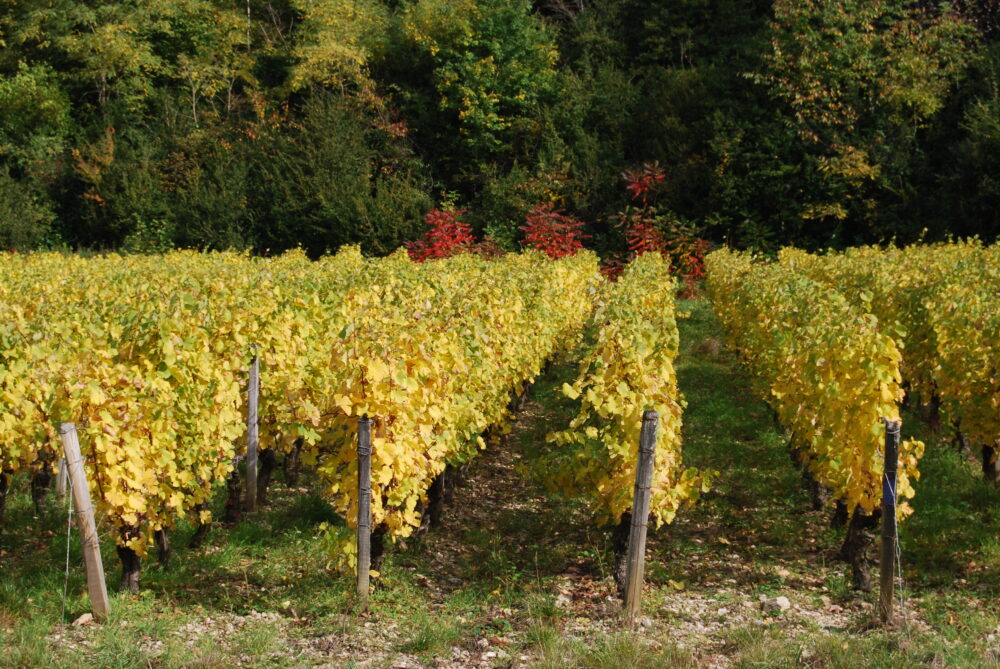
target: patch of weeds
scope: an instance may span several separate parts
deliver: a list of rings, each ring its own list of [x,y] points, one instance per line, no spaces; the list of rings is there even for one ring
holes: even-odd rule
[[[971,637],[981,637],[993,632],[1000,626],[996,610],[991,611],[980,602],[964,594],[943,592],[944,593],[929,593],[923,596],[920,603],[920,610],[924,619],[947,640],[956,641]]]
[[[728,630],[723,634],[727,653],[733,657],[733,666],[742,669],[757,669],[763,667],[796,667],[800,656],[800,648],[798,643],[785,637],[782,631],[772,626],[763,626],[749,625]]]
[[[585,669],[658,669],[687,668],[698,665],[690,651],[679,648],[668,641],[659,648],[653,647],[649,640],[640,635],[627,632],[620,632],[599,637],[595,644],[577,650],[573,665]]]
[[[398,649],[403,652],[430,655],[441,654],[461,639],[463,635],[461,628],[437,615],[433,616],[421,610],[404,623],[408,638],[399,645]]]
[[[644,568],[644,580],[649,583],[657,585],[664,583],[669,579],[673,578],[674,574],[670,568],[669,564],[661,560],[654,559],[646,561]]]
[[[575,654],[574,644],[560,635],[559,630],[554,626],[540,622],[535,622],[528,627],[524,634],[524,640],[525,644],[522,650],[534,656],[532,666],[538,669],[560,669],[571,665],[568,661],[571,656]]]
[[[14,669],[19,669],[23,667],[50,667],[58,664],[54,659],[48,647],[46,636],[50,631],[50,626],[46,621],[29,619],[9,630],[0,630],[0,647],[4,648],[0,655],[0,667]]]
[[[554,627],[558,624],[562,617],[562,612],[556,604],[555,599],[551,594],[545,593],[539,593],[529,597],[526,603],[527,613],[530,618],[535,622],[545,626]]]
[[[277,631],[273,627],[265,625],[256,625],[247,628],[240,634],[232,638],[234,646],[241,649],[252,656],[259,657],[271,652],[274,648],[278,639]]]
[[[823,635],[801,640],[802,651],[812,665],[840,669],[853,669],[859,666],[902,669],[915,666],[996,667],[997,663],[984,656],[981,648],[963,644],[946,644],[924,635],[900,631],[876,630],[863,635]]]
[[[283,511],[279,519],[283,520],[292,519],[298,527],[305,529],[310,528],[324,522],[334,526],[344,525],[344,521],[334,510],[327,500],[315,494],[308,494],[295,497],[288,511]]]
[[[87,629],[86,633],[88,644],[74,647],[68,656],[72,662],[73,658],[81,665],[107,667],[112,669],[161,664],[160,659],[165,651],[163,640],[167,635],[168,623],[156,614],[149,602],[141,599],[136,600],[126,597],[113,597],[111,603],[111,611],[108,622]]]
[[[356,629],[358,624],[356,619],[349,615],[340,613],[322,615],[310,620],[308,626],[290,628],[291,631],[303,636],[330,636],[345,637],[349,635]]]
[[[513,625],[509,619],[500,617],[501,618],[492,618],[482,623],[476,627],[475,632],[476,636],[481,637],[502,637],[507,635],[514,631]]]
[[[517,565],[513,560],[507,549],[507,544],[502,538],[494,536],[491,540],[490,548],[479,568],[482,576],[492,581],[495,585],[494,593],[499,594],[509,593],[520,585],[522,578],[522,573]]]
[[[845,570],[838,570],[826,574],[824,580],[824,584],[830,594],[830,597],[838,602],[843,603],[850,601],[855,597],[855,592],[852,588],[852,579],[847,574]]]
[[[592,540],[590,531],[588,530],[586,544],[577,551],[577,557],[582,560],[594,564],[597,572],[601,579],[609,578],[610,573],[610,564],[608,559],[611,554],[606,537],[602,546],[597,546]]]
[[[457,590],[449,594],[444,604],[446,612],[454,615],[473,616],[477,616],[483,607],[483,603],[487,600],[489,593],[477,587],[469,587],[459,590]]]
[[[471,547],[486,548],[490,546],[496,539],[495,533],[485,528],[477,526],[473,526],[464,532],[463,541],[464,544]]]

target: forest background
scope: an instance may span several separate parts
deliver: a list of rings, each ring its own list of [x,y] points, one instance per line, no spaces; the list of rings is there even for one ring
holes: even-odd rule
[[[119,1],[1,0],[0,5],[0,248],[156,251],[177,247],[250,249],[270,253],[301,245],[313,256],[353,242],[381,255],[425,234],[425,215],[434,208],[458,210],[479,237],[511,250],[523,243],[526,217],[560,211],[583,222],[588,245],[611,257],[628,253],[627,221],[638,221],[673,243],[704,239],[767,250],[788,243],[810,248],[975,235],[992,242],[1000,230],[1000,1],[966,0],[954,4],[892,0],[132,0]]]

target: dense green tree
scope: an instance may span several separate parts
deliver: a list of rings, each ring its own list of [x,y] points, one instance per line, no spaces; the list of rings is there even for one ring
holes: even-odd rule
[[[988,240],[996,239],[1000,234],[1000,162],[996,158],[1000,149],[1000,44],[995,43],[978,54],[970,67],[962,84],[928,134],[922,169],[918,175],[917,188],[920,195],[916,203],[914,216],[938,236],[950,235],[978,235]]]
[[[56,73],[49,66],[42,64],[29,66],[21,61],[16,72],[0,81],[0,158],[9,164],[26,171],[45,171],[45,162],[57,160],[64,150],[67,136],[72,130],[70,99],[60,85]]]
[[[780,141],[792,153],[776,154],[776,160],[790,165],[785,175],[799,182],[791,200],[784,203],[779,214],[797,222],[790,241],[840,245],[863,240],[887,240],[895,236],[913,236],[913,225],[900,216],[913,194],[911,184],[913,164],[919,151],[920,132],[943,106],[965,62],[973,36],[970,26],[952,14],[933,14],[913,8],[902,0],[873,3],[860,0],[775,0],[775,17],[769,29],[770,48],[765,51],[761,69],[749,75],[777,100],[788,136]]]
[[[34,189],[30,181],[14,179],[4,172],[0,172],[0,250],[30,250],[48,241],[55,215],[46,199]]]
[[[287,131],[275,126],[252,146],[257,191],[252,194],[258,245],[275,251],[298,243],[314,254],[335,250],[343,244],[360,243],[366,252],[386,254],[423,233],[422,217],[431,204],[420,186],[420,164],[411,157],[405,144],[378,127],[354,98],[340,94],[315,92],[304,106],[302,120],[295,121]]]
[[[372,49],[380,44],[388,27],[389,9],[377,0],[349,0],[341,2],[316,2],[297,0],[294,6],[301,14],[301,22],[297,32],[300,38],[292,51],[296,61],[291,69],[289,85],[294,91],[315,84],[325,86],[345,92],[349,90],[370,89],[375,85],[368,73]]]
[[[447,180],[476,180],[476,173],[494,162],[510,167],[516,162],[532,161],[540,129],[538,114],[542,104],[555,94],[557,52],[547,29],[531,11],[529,2],[517,0],[418,0],[403,7],[395,16],[393,32],[378,60],[375,71],[396,91],[404,113],[410,120],[419,149],[441,168]]]
[[[999,233],[997,0],[959,0],[952,6],[933,0],[604,0],[346,0],[123,0],[0,0],[0,243],[21,248],[63,242],[83,247],[153,250],[171,245],[278,250],[300,244],[315,254],[352,241],[384,254],[423,233],[422,214],[443,200],[470,210],[465,219],[507,248],[517,248],[525,216],[536,206],[549,203],[586,222],[587,243],[605,254],[626,250],[616,214],[629,204],[622,172],[655,161],[665,172],[655,199],[667,235],[674,228],[744,245],[821,245],[956,234],[995,236]]]

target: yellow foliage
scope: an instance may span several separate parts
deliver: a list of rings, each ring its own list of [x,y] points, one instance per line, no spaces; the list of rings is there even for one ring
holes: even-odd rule
[[[884,431],[882,419],[899,419],[898,403],[903,399],[900,366],[902,355],[893,337],[872,313],[849,302],[836,288],[813,279],[804,268],[815,256],[788,249],[782,251],[779,263],[763,262],[747,254],[720,249],[706,259],[708,289],[715,310],[729,338],[783,426],[789,431],[793,448],[816,480],[832,491],[834,499],[843,499],[852,513],[857,506],[869,513],[881,505]],[[917,465],[924,444],[909,440],[900,445],[899,491],[902,497],[913,496],[909,480],[918,476]],[[858,285],[858,300],[864,301],[863,290]],[[910,507],[900,505],[901,514]]]
[[[504,429],[511,395],[538,374],[547,358],[576,342],[592,308],[595,288],[600,280],[596,256],[590,253],[553,261],[538,253],[529,253],[488,260],[470,254],[415,265],[403,254],[368,262],[365,272],[367,283],[345,293],[344,311],[357,326],[327,330],[342,333],[332,348],[343,353],[327,357],[336,371],[325,441],[332,450],[318,465],[337,510],[353,527],[357,517],[356,416],[367,415],[375,419],[372,459],[372,525],[385,527],[390,539],[408,536],[421,523],[417,503],[426,503],[426,490],[447,464],[466,462],[487,445],[480,435],[489,428]],[[334,560],[341,569],[352,564],[349,558]],[[333,550],[343,550],[347,543],[337,540]],[[336,408],[350,407],[350,416]]]
[[[605,284],[592,319],[592,336],[588,338],[576,381],[561,388],[564,395],[581,403],[577,414],[566,430],[549,433],[548,440],[558,445],[548,453],[541,472],[550,488],[561,493],[587,497],[598,524],[616,524],[631,506],[643,411],[654,408],[660,414],[652,489],[651,514],[659,525],[671,522],[680,506],[693,502],[707,489],[712,473],[681,468],[681,405],[674,365],[679,345],[674,302],[675,283],[667,261],[657,254],[644,254],[631,262],[616,284]]]
[[[1000,444],[1000,382],[995,371],[1000,368],[1000,350],[995,333],[1000,332],[1000,304],[996,298],[1000,289],[1000,245],[985,247],[978,240],[884,249],[873,247],[854,248],[842,253],[815,255],[789,249],[781,252],[781,263],[840,290],[860,309],[878,316],[880,330],[897,341],[902,354],[901,372],[913,397],[923,404],[939,402],[945,424],[959,426],[969,443],[978,446]]]

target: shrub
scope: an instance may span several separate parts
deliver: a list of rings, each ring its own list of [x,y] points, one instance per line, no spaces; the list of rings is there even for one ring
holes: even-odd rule
[[[50,203],[27,183],[13,179],[6,171],[0,171],[0,250],[30,250],[42,245],[50,233],[52,223],[56,219]]]
[[[458,218],[468,210],[443,210],[435,208],[426,214],[424,221],[430,228],[425,234],[424,239],[406,244],[411,259],[417,262],[422,262],[429,259],[445,258],[471,249],[475,241],[469,225]]]
[[[584,223],[555,209],[552,203],[534,206],[526,218],[526,223],[520,229],[525,233],[524,246],[542,251],[552,258],[558,258],[575,254],[579,250],[583,248],[582,239],[588,237],[581,232]]]

